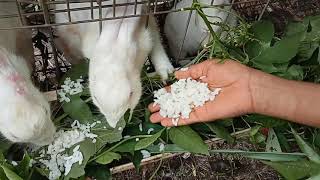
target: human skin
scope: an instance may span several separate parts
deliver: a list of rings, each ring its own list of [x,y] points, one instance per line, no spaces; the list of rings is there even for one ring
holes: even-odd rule
[[[252,113],[256,113],[276,117],[294,122],[311,126],[320,127],[320,85],[305,82],[301,82],[283,79],[251,68],[232,60],[227,60],[221,64],[215,58],[192,66],[186,71],[177,71],[175,75],[177,79],[184,79],[189,77],[207,83],[209,88],[222,88],[220,94],[216,97],[214,101],[209,101],[203,106],[195,108],[188,119],[180,119],[177,125],[186,125],[201,122],[208,122],[220,119],[229,118]],[[149,109],[152,113],[150,120],[154,123],[160,123],[164,126],[173,126],[172,120],[161,116],[159,112],[160,108],[156,105],[150,104]]]

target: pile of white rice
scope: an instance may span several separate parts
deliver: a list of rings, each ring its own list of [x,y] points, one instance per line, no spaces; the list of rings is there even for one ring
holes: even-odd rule
[[[187,119],[192,111],[193,108],[202,106],[209,100],[213,101],[218,94],[221,90],[221,88],[217,88],[210,90],[207,83],[200,82],[190,78],[186,79],[182,79],[178,81],[171,85],[170,93],[164,88],[158,90],[154,92],[154,105],[160,105],[160,115],[163,117],[172,118],[173,125],[177,126],[179,118]]]
[[[83,160],[83,156],[80,150],[80,145],[75,146],[72,151],[70,156],[67,151],[73,146],[82,141],[88,138],[92,139],[93,143],[95,143],[97,135],[90,132],[92,127],[94,127],[96,123],[90,124],[80,124],[76,119],[71,126],[72,129],[67,131],[63,130],[58,131],[55,135],[55,139],[47,148],[42,150],[40,154],[41,159],[39,161],[45,165],[50,171],[49,175],[49,179],[56,179],[60,177],[63,172],[65,176],[69,173],[73,164],[78,163],[81,165]]]
[[[59,99],[60,102],[66,101],[64,102],[70,102],[70,97],[69,99],[68,95],[74,95],[83,92],[83,88],[84,88],[82,84],[80,84],[84,81],[80,76],[80,79],[75,80],[77,81],[72,81],[70,78],[66,78],[63,85],[61,85],[61,87],[62,89],[57,92],[60,98]]]

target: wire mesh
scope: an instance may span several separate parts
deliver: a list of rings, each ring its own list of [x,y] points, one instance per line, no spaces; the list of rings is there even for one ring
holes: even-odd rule
[[[52,82],[71,66],[62,55],[55,47],[53,41],[55,37],[54,32],[54,27],[58,26],[82,23],[86,23],[99,22],[100,32],[102,28],[102,21],[105,21],[114,19],[127,18],[141,16],[157,15],[160,25],[160,31],[163,31],[162,27],[165,17],[169,13],[177,12],[182,9],[177,9],[177,4],[182,0],[132,0],[125,3],[118,3],[117,0],[0,0],[0,7],[2,3],[11,3],[16,4],[18,11],[5,14],[0,14],[0,19],[5,18],[20,18],[20,24],[15,26],[6,26],[0,23],[0,30],[9,30],[29,28],[33,29],[33,43],[35,50],[35,54],[36,64],[34,73],[43,90],[48,90],[48,87],[56,87],[49,84],[57,84]],[[289,18],[299,20],[303,17],[309,15],[320,14],[320,0],[233,0],[232,7],[239,15],[250,21],[261,19],[265,15],[270,15],[278,25],[276,28],[281,29]],[[133,6],[134,10],[131,14],[123,16],[116,16],[116,9],[120,6]],[[82,11],[90,11],[90,18],[77,21],[73,19],[73,14]],[[66,13],[68,18],[65,22],[56,23],[54,20],[54,15],[60,13]],[[141,5],[146,6],[146,11],[138,12],[137,7]],[[189,13],[189,19],[184,32],[181,33],[187,34],[190,21],[191,12]],[[104,17],[103,12],[107,10],[113,12],[111,16]],[[87,4],[80,7],[73,5],[78,3]],[[57,4],[65,6],[62,8],[54,8]],[[214,0],[210,1],[212,5]],[[230,6],[230,3],[225,5]]]

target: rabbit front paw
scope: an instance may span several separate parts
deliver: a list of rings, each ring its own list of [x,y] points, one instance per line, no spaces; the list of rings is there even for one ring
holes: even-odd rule
[[[174,68],[170,62],[169,59],[168,61],[164,61],[160,64],[159,64],[155,67],[157,72],[160,76],[162,81],[165,83],[169,76],[169,74],[173,73],[174,72]]]

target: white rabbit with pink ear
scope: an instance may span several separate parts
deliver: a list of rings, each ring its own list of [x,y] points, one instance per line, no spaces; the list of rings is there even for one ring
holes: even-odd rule
[[[190,18],[190,23],[188,24],[188,20],[190,11],[185,11],[174,13],[169,13],[166,19],[164,29],[165,34],[168,40],[169,49],[171,53],[175,59],[187,57],[185,56],[190,55],[195,55],[203,46],[209,42],[210,38],[210,33],[205,23],[198,13],[194,10]],[[210,22],[222,23],[226,23],[232,27],[236,26],[237,22],[237,18],[234,16],[234,12],[231,8],[231,6],[225,6],[218,8],[204,8],[202,9],[205,14],[208,15],[207,17]],[[230,4],[230,0],[199,0],[199,2],[205,5],[224,5]],[[189,0],[183,0],[177,3],[177,9],[191,7],[193,1]],[[221,32],[220,26],[212,25],[212,30],[219,35]],[[188,30],[184,41],[183,41],[187,26],[188,25]],[[227,35],[222,33],[221,38]],[[180,58],[179,56],[180,51]]]
[[[27,30],[1,30],[0,33],[0,113],[0,131],[8,140],[15,142],[32,143],[38,145],[42,145],[49,144],[53,139],[55,132],[55,127],[51,119],[50,107],[48,101],[32,83],[30,70],[28,66],[33,62],[33,50],[31,38],[31,31]],[[0,10],[0,14],[18,13],[16,3],[9,3],[1,3]],[[0,21],[1,26],[6,27],[14,27],[19,26],[19,19],[8,18],[3,20],[3,17]]]
[[[163,80],[167,79],[169,73],[173,72],[174,69],[167,56],[161,43],[157,25],[153,16],[150,16],[148,28],[146,25],[147,17],[137,17],[104,21],[101,35],[99,32],[99,23],[80,24],[56,28],[60,38],[60,45],[64,45],[68,52],[74,52],[90,59],[89,78],[89,86],[92,98],[94,103],[105,116],[110,126],[115,128],[117,123],[128,109],[134,109],[138,103],[142,93],[141,77],[140,77],[142,68],[149,54],[156,70]],[[134,4],[129,6],[122,6],[116,7],[115,17],[133,15],[134,11]],[[91,19],[91,15],[90,11],[71,12],[72,21],[81,21]],[[56,14],[56,23],[63,23],[68,21],[68,15],[65,13]],[[90,7],[90,3],[75,3],[69,5],[72,8]],[[104,9],[102,14],[104,18],[113,16],[112,8]],[[138,5],[136,10],[138,14],[142,14],[144,10],[142,5]],[[118,4],[134,2],[136,0],[117,0]],[[66,8],[66,5],[56,5],[56,9],[61,9]],[[99,18],[97,8],[94,12],[94,17]],[[112,1],[103,2],[104,6],[113,2]],[[94,3],[95,7],[98,4]]]

